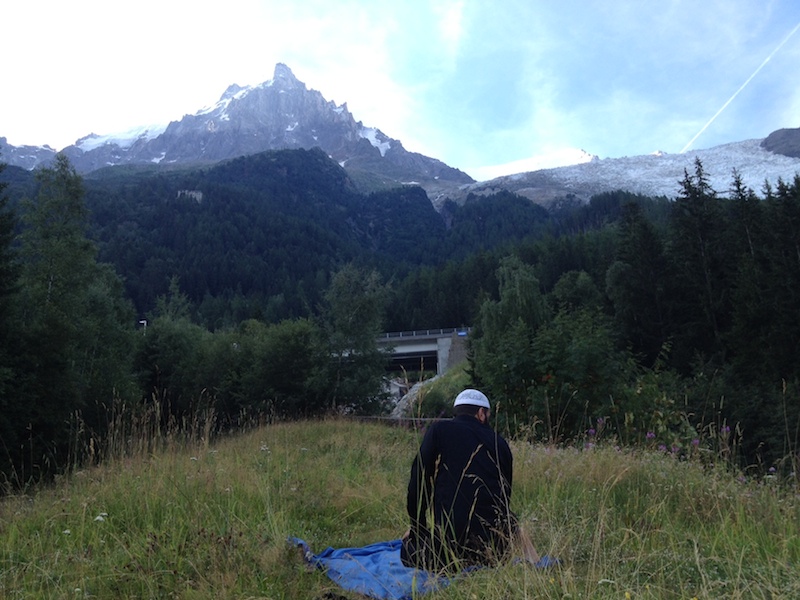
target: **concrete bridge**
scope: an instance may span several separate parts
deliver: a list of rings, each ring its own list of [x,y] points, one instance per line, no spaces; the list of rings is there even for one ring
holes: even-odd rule
[[[427,371],[435,371],[438,375],[444,373],[452,366],[460,362],[466,358],[466,344],[469,328],[446,328],[440,329],[422,330],[386,333],[377,340],[380,348],[392,348],[392,362],[390,370],[395,371],[400,371],[404,369],[408,372]]]

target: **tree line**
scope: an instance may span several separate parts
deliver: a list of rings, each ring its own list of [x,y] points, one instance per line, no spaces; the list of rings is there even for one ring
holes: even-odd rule
[[[439,216],[416,187],[365,195],[355,192],[339,167],[316,152],[292,151],[245,157],[205,171],[147,174],[112,171],[85,182],[62,155],[52,167],[38,170],[21,203],[3,196],[0,217],[0,427],[2,472],[18,484],[78,461],[80,445],[90,439],[99,444],[115,410],[136,411],[158,402],[165,420],[191,420],[213,414],[216,428],[236,428],[253,418],[280,419],[348,411],[377,414],[386,407],[382,384],[387,359],[373,343],[381,331],[472,325],[468,371],[499,405],[498,424],[512,434],[557,442],[608,437],[627,443],[656,443],[678,453],[711,446],[738,451],[743,461],[782,465],[796,454],[800,416],[796,355],[800,332],[796,318],[800,304],[800,181],[780,182],[756,195],[733,173],[731,189],[723,194],[711,189],[700,161],[684,174],[675,201],[617,192],[597,195],[586,205],[567,199],[548,211],[508,192],[447,206]],[[433,417],[442,413],[443,400],[431,395],[423,409]],[[180,196],[180,189],[203,193]]]
[[[230,328],[213,332],[191,320],[191,302],[173,276],[166,293],[156,299],[154,308],[138,321],[133,304],[126,294],[123,280],[111,265],[97,260],[97,246],[87,235],[89,225],[84,183],[64,155],[58,155],[54,165],[36,172],[36,194],[21,202],[19,223],[5,193],[0,194],[0,360],[0,472],[9,486],[23,486],[102,454],[103,439],[113,418],[130,418],[156,404],[165,425],[213,418],[213,429],[233,429],[252,419],[281,419],[349,411],[375,413],[383,408],[382,378],[387,357],[376,348],[386,291],[377,274],[348,263],[335,271],[313,318],[286,319],[273,323],[249,318]]]
[[[485,299],[478,310],[471,368],[474,378],[505,405],[505,417],[512,426],[539,438],[557,441],[581,436],[590,440],[602,432],[625,442],[657,443],[680,454],[701,448],[740,452],[738,458],[749,464],[782,465],[791,473],[797,466],[800,437],[799,367],[796,359],[800,343],[800,178],[763,187],[763,198],[743,186],[736,172],[725,198],[712,189],[699,159],[680,183],[678,195],[655,220],[645,217],[647,203],[628,202],[621,205],[617,222],[567,239],[526,242],[501,260],[497,271],[498,297]]]

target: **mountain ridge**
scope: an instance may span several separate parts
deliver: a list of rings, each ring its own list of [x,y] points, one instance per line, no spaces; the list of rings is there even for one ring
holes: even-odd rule
[[[61,150],[80,173],[88,173],[107,166],[134,164],[213,164],[224,160],[271,150],[319,147],[343,167],[356,172],[364,171],[383,178],[386,186],[394,186],[412,182],[435,189],[440,181],[456,185],[475,182],[467,174],[436,159],[406,150],[399,140],[391,138],[375,127],[367,127],[353,117],[345,103],[338,106],[298,80],[287,65],[277,63],[272,79],[254,86],[229,85],[216,103],[162,127],[140,127],[122,135],[87,135]],[[0,137],[0,150],[5,161],[12,165],[30,169],[53,159],[57,151],[48,146],[15,148]]]
[[[702,160],[714,189],[721,193],[727,192],[735,168],[747,186],[759,191],[766,182],[791,179],[800,171],[800,129],[779,129],[763,139],[747,140],[679,154],[657,153],[629,157],[603,158],[587,155],[577,164],[522,172],[479,181],[437,159],[405,150],[400,140],[391,138],[376,127],[367,127],[349,112],[346,102],[338,105],[296,78],[289,67],[278,62],[271,79],[254,86],[229,85],[216,102],[168,124],[137,127],[121,134],[101,135],[91,133],[62,150],[80,173],[91,173],[110,166],[147,165],[158,167],[208,165],[269,150],[319,147],[348,172],[356,185],[365,192],[412,184],[422,186],[437,211],[449,200],[461,204],[469,197],[480,197],[502,191],[510,191],[544,206],[569,196],[585,202],[594,194],[618,190],[652,196],[676,197],[684,170],[691,170],[696,159]],[[57,151],[49,146],[11,146],[0,136],[0,160],[30,170],[53,159]]]
[[[544,206],[568,196],[586,202],[595,194],[620,190],[652,197],[676,198],[686,170],[692,173],[694,163],[698,158],[702,163],[712,189],[725,196],[732,182],[734,168],[741,177],[744,185],[760,193],[766,182],[773,186],[781,179],[787,182],[800,172],[800,157],[793,157],[771,151],[765,147],[765,140],[752,139],[679,154],[657,153],[628,157],[598,159],[573,165],[504,176],[491,180],[462,186],[451,200],[461,203],[470,195],[481,196],[495,193],[501,190],[510,191]]]

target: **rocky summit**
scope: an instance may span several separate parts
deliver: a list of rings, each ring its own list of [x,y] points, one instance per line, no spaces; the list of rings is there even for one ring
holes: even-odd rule
[[[215,104],[163,127],[140,128],[126,134],[103,136],[91,134],[62,150],[79,172],[86,173],[113,165],[163,165],[213,164],[224,160],[271,150],[319,147],[353,175],[356,180],[368,181],[371,188],[416,183],[430,189],[474,182],[468,175],[433,158],[407,151],[400,141],[389,137],[377,128],[367,127],[353,117],[345,104],[338,106],[298,80],[287,65],[277,64],[271,80],[252,87],[230,86]],[[51,160],[57,151],[49,147],[11,147],[0,137],[0,152],[7,163],[29,169]]]
[[[77,170],[83,174],[114,165],[147,165],[151,168],[209,164],[271,150],[319,148],[346,170],[356,186],[364,192],[410,184],[422,186],[435,208],[441,210],[449,199],[459,204],[500,191],[511,191],[545,207],[568,197],[586,202],[596,193],[620,190],[650,196],[676,197],[685,171],[693,171],[695,159],[700,159],[715,191],[725,194],[731,183],[734,168],[746,186],[760,192],[766,182],[776,185],[779,180],[790,181],[800,170],[800,129],[780,129],[762,140],[748,140],[677,154],[658,152],[641,156],[606,158],[594,157],[579,164],[510,175],[477,183],[467,174],[436,159],[406,150],[400,141],[356,120],[345,104],[337,105],[296,78],[288,66],[278,63],[270,80],[255,86],[231,85],[216,103],[164,126],[142,127],[118,135],[87,135],[63,150]],[[51,161],[57,152],[52,147],[11,146],[0,136],[0,159],[11,165],[31,169]]]

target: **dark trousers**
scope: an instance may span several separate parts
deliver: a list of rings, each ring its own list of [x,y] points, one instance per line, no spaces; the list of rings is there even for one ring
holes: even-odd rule
[[[478,566],[493,566],[504,556],[508,546],[508,537],[504,535],[491,535],[486,538],[471,535],[464,543],[446,539],[435,530],[412,528],[410,535],[403,540],[401,551],[401,561],[405,566],[422,570],[437,572],[441,571],[458,572],[466,568]]]

